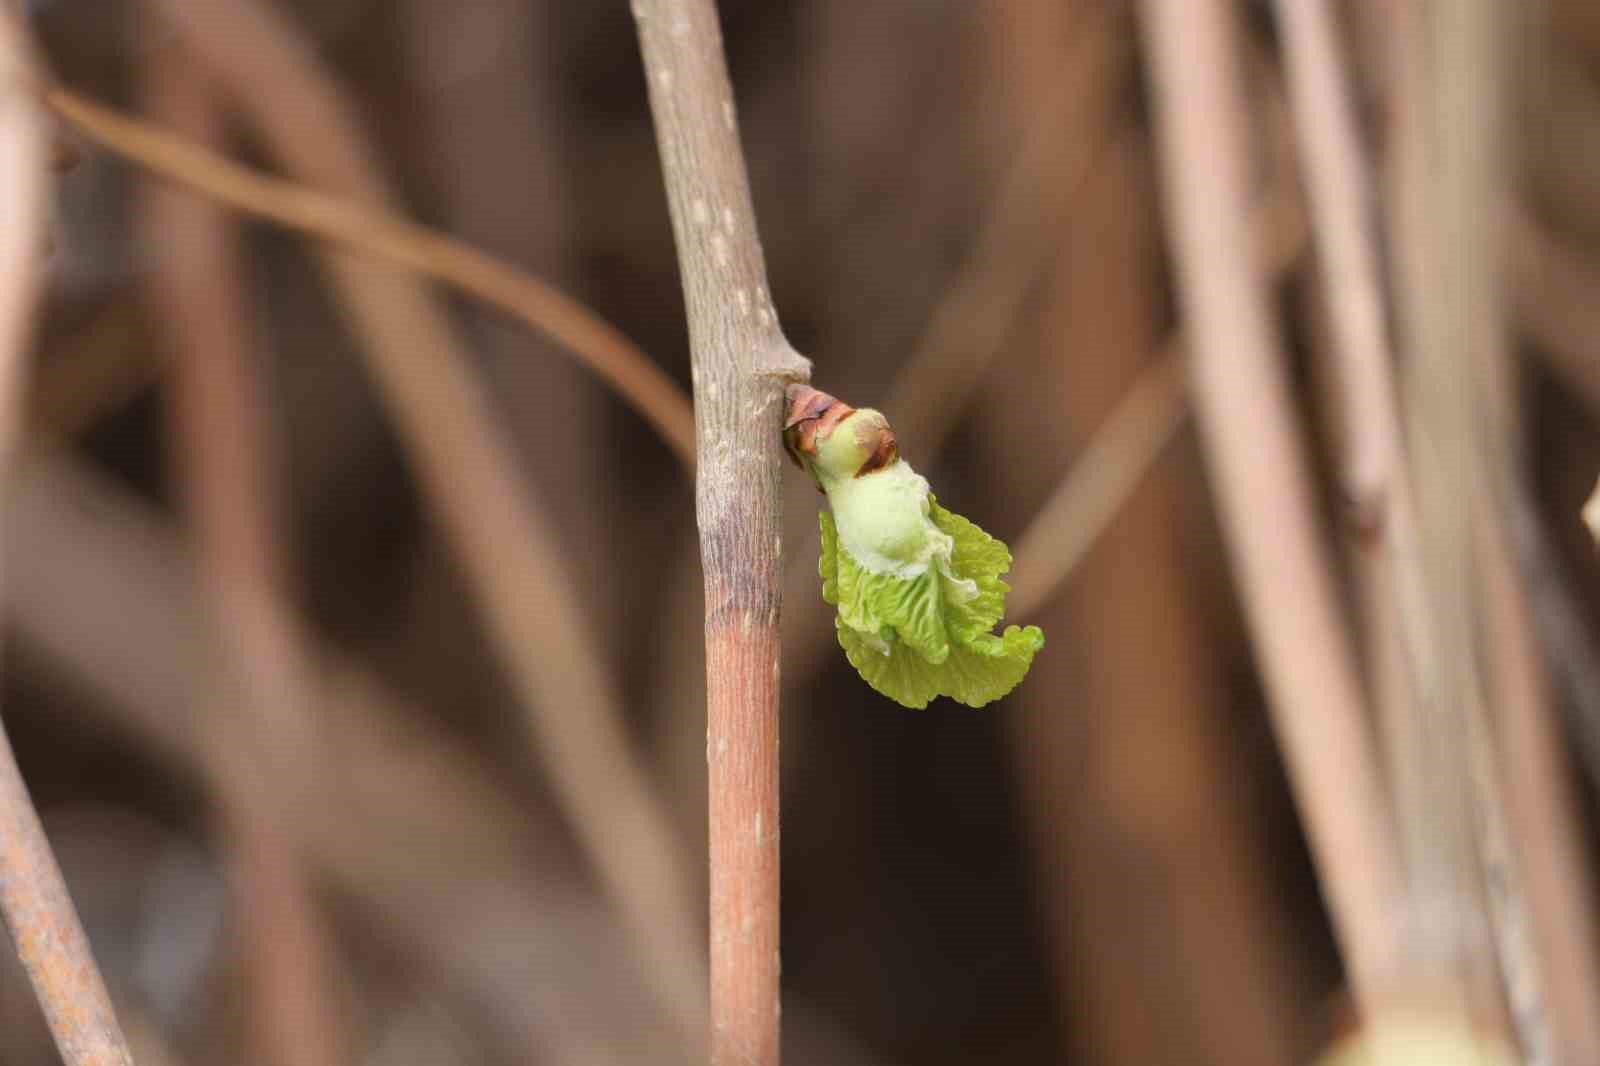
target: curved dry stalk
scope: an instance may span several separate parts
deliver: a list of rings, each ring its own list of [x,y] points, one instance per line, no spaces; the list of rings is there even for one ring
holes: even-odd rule
[[[1175,352],[1163,352],[1157,362],[1145,368],[1102,423],[1047,502],[1039,510],[1015,545],[1015,567],[1008,581],[1013,587],[1011,612],[1018,620],[1029,618],[1049,602],[1116,515],[1185,422],[1188,410],[1181,357]]]
[[[590,892],[581,876],[552,870],[548,845],[561,829],[517,800],[480,757],[355,661],[333,652],[319,656],[318,737],[342,771],[327,775],[309,760],[287,760],[274,783],[277,800],[289,806],[296,842],[316,868],[319,881],[355,904],[352,916],[482,1017],[494,1039],[532,1061],[584,1062],[639,1025],[657,1047],[676,1047],[671,1020],[655,1009],[633,1012],[625,1026],[588,1008],[608,994],[640,1003],[642,973],[637,948],[624,933],[575,945],[570,936],[571,901]],[[9,616],[28,652],[28,663],[85,697],[86,723],[136,742],[177,778],[205,783],[208,738],[193,726],[192,679],[206,673],[219,655],[216,628],[206,616],[194,559],[168,517],[113,478],[68,455],[42,450],[23,463],[4,516]],[[77,609],[90,601],[124,604],[118,613]],[[418,841],[426,841],[428,862],[418,862]]]
[[[77,914],[24,783],[4,727],[0,723],[0,912],[66,1066],[130,1066],[131,1056]],[[24,27],[10,6],[0,4],[0,477],[9,482],[20,433],[21,392],[34,303],[38,293],[47,197],[48,139],[41,114],[29,86],[34,74]]]
[[[694,373],[699,454],[696,497],[705,593],[707,728],[711,878],[711,1062],[716,1066],[776,1066],[779,1054],[779,616],[782,599],[782,453],[779,443],[785,383],[808,379],[810,367],[785,341],[771,299],[737,127],[737,120],[714,0],[632,0],[684,287]]]
[[[253,216],[391,260],[477,298],[549,337],[602,378],[663,437],[686,467],[693,467],[695,449],[693,414],[681,388],[614,326],[565,293],[486,252],[372,206],[366,206],[304,184],[272,177],[233,162],[192,142],[116,112],[67,89],[54,86],[45,95],[51,108],[90,140],[159,175]]]
[[[1203,444],[1214,473],[1221,515],[1291,781],[1358,999],[1369,1008],[1377,1003],[1382,982],[1400,956],[1402,880],[1378,763],[1366,728],[1363,696],[1312,510],[1311,482],[1304,445],[1295,427],[1279,347],[1247,242],[1244,132],[1229,7],[1218,0],[1142,0],[1141,12],[1156,106],[1181,303],[1186,322],[1192,391]]]
[[[1067,473],[1018,538],[1014,555],[1016,562],[1009,582],[1013,587],[1013,611],[1021,619],[1043,608],[1057,593],[1182,428],[1190,408],[1183,372],[1183,331],[1173,329],[1151,363],[1102,422]],[[1304,213],[1291,174],[1278,172],[1254,210],[1251,224],[1261,271],[1269,282],[1277,282],[1289,273],[1305,247],[1308,235]]]
[[[616,685],[587,636],[582,598],[559,549],[554,532],[518,467],[482,384],[469,370],[473,361],[444,310],[415,275],[331,250],[319,259],[362,342],[370,373],[409,453],[424,493],[485,617],[487,634],[518,698],[531,738],[606,892],[641,945],[659,998],[691,1045],[697,1041],[703,1022],[696,921],[683,852],[628,740]],[[224,92],[287,170],[305,180],[393,214],[400,200],[374,159],[365,131],[337,83],[317,65],[311,47],[274,7],[251,0],[219,0],[199,6],[175,0],[157,3],[188,36]]]
[[[1053,253],[1075,195],[1118,124],[1107,120],[1108,103],[1126,73],[1133,48],[1118,3],[1096,3],[1074,31],[1072,56],[1063,65],[1054,89],[1040,107],[1040,115],[1010,161],[995,197],[986,210],[977,237],[937,303],[913,349],[897,373],[881,405],[891,416],[898,434],[925,455],[937,454],[974,388],[998,354],[1007,333],[1040,274],[1043,260]]]
[[[284,561],[278,530],[280,489],[271,467],[277,454],[258,376],[237,222],[221,205],[163,186],[149,189],[137,212],[149,248],[161,249],[150,289],[156,319],[165,326],[173,360],[173,386],[165,393],[175,442],[171,457],[196,544],[210,614],[220,628],[220,663],[207,677],[206,708],[195,723],[218,798],[221,852],[247,963],[246,983],[254,1000],[253,1037],[277,1066],[335,1066],[347,1058],[334,980],[332,944],[304,855],[288,829],[289,811],[273,791],[285,759],[317,761],[311,714],[315,688],[308,651],[284,601]],[[201,142],[221,142],[226,126],[209,79],[188,49],[174,48],[146,57],[140,88],[149,111]]]

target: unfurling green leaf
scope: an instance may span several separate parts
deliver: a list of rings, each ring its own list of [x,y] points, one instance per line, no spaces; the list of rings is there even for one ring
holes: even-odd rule
[[[895,439],[883,415],[869,409],[855,410],[817,391],[802,387],[793,389],[785,442],[827,495],[833,511],[820,513],[823,598],[837,608],[836,629],[848,659],[872,688],[907,707],[922,708],[940,694],[977,708],[1007,694],[1024,678],[1044,639],[1039,628],[1011,626],[995,635],[1009,587],[1000,579],[1012,562],[1007,546],[964,518],[939,506],[922,478],[899,456]]]

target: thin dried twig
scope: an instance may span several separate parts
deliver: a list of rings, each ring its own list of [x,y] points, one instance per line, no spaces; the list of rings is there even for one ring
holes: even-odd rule
[[[694,373],[698,438],[697,515],[704,572],[711,889],[711,1062],[717,1066],[775,1066],[779,1056],[779,616],[782,598],[782,453],[779,443],[785,384],[809,378],[810,365],[785,340],[771,302],[714,0],[634,0],[632,7],[640,40],[686,300]]]
[[[1082,25],[1075,27],[1071,55],[1050,95],[1038,106],[1039,115],[1009,163],[994,200],[988,206],[975,239],[930,316],[917,343],[892,382],[883,402],[902,441],[913,442],[921,454],[934,455],[943,444],[968,398],[996,356],[1047,256],[1053,252],[1077,191],[1116,125],[1106,108],[1127,71],[1132,46],[1120,4],[1096,2],[1080,18]]]
[[[1397,526],[1386,511],[1396,493],[1409,494],[1398,466],[1401,453],[1397,403],[1392,384],[1393,364],[1385,322],[1367,172],[1339,56],[1331,12],[1324,0],[1278,0],[1277,7],[1303,174],[1307,189],[1338,362],[1335,369],[1341,388],[1343,425],[1340,477],[1347,504],[1368,522],[1383,521],[1386,533]]]
[[[1425,731],[1396,774],[1397,796],[1431,802],[1439,809],[1412,813],[1411,851],[1440,870],[1418,863],[1416,879],[1439,943],[1473,1001],[1505,999],[1529,1063],[1589,1062],[1600,1052],[1592,906],[1566,784],[1519,564],[1516,531],[1522,488],[1523,447],[1517,376],[1507,350],[1500,264],[1510,188],[1504,157],[1511,9],[1488,0],[1438,0],[1401,9],[1402,78],[1397,101],[1399,275],[1411,349],[1407,363],[1413,464],[1433,611],[1427,630],[1438,643],[1436,706],[1419,706]],[[1471,902],[1487,903],[1496,943],[1481,944],[1483,917],[1470,913]],[[1457,834],[1472,834],[1471,847],[1446,848]],[[1464,827],[1458,807],[1472,814]]]
[[[396,262],[481,300],[546,335],[594,371],[656,429],[688,468],[694,460],[693,414],[683,390],[614,326],[568,295],[492,255],[373,206],[367,206],[305,184],[268,176],[230,161],[187,140],[116,112],[64,88],[54,87],[45,94],[50,107],[88,139],[165,178],[257,217]]]
[[[1418,920],[1417,959],[1455,1000],[1455,1008],[1488,1032],[1515,1033],[1529,1063],[1550,1063],[1560,1057],[1537,940],[1553,916],[1535,913],[1528,866],[1517,859],[1515,838],[1543,834],[1524,818],[1536,808],[1521,786],[1507,787],[1504,741],[1542,711],[1539,679],[1530,676],[1529,637],[1511,588],[1517,585],[1500,508],[1520,455],[1516,381],[1505,356],[1503,299],[1497,266],[1509,187],[1502,151],[1510,8],[1486,0],[1430,1],[1396,8],[1394,26],[1400,61],[1394,107],[1396,276],[1407,350],[1405,377],[1409,452],[1436,655],[1434,682],[1418,702],[1395,780]],[[1490,709],[1495,705],[1509,731],[1498,737]]]
[[[275,798],[289,806],[296,842],[316,867],[319,880],[356,905],[349,911],[483,1018],[497,1042],[538,1061],[578,1062],[630,1034],[647,1033],[653,1047],[670,1046],[671,1021],[640,996],[637,948],[621,933],[571,942],[571,901],[588,888],[550,864],[550,840],[561,831],[501,786],[493,769],[354,660],[333,653],[319,657],[318,739],[338,773],[322,773],[320,760],[288,760],[273,767]],[[207,618],[194,560],[167,517],[116,480],[59,451],[40,450],[23,463],[3,519],[9,615],[30,666],[83,697],[86,726],[107,725],[158,761],[173,777],[211,787],[207,736],[194,727],[192,682],[220,657],[217,627]],[[585,1007],[605,997],[642,1005],[624,1024]],[[90,601],[122,604],[118,612],[80,610]],[[428,841],[426,860],[419,862],[417,841]]]
[[[237,223],[224,207],[168,187],[150,188],[139,213],[148,247],[164,252],[152,277],[152,304],[175,356],[172,387],[166,392],[174,434],[173,458],[224,654],[209,676],[208,709],[196,717],[219,798],[222,853],[250,968],[246,977],[256,1004],[254,1035],[270,1061],[283,1066],[333,1066],[346,1058],[336,997],[331,994],[331,943],[307,866],[289,828],[289,811],[273,793],[280,777],[273,769],[288,760],[318,760],[310,713],[315,691],[309,655],[285,601],[272,436],[259,384]],[[221,142],[226,126],[209,78],[188,49],[178,46],[149,55],[141,82],[150,112],[201,142]]]
[[[1159,361],[1146,368],[1101,424],[1066,476],[1017,541],[1015,553],[1016,565],[1009,582],[1013,587],[1011,612],[1019,619],[1028,618],[1049,602],[1116,515],[1187,419],[1188,407],[1181,358],[1174,352],[1162,352]]]
[[[1331,358],[1326,377],[1339,423],[1337,460],[1347,541],[1358,570],[1376,701],[1403,812],[1405,797],[1418,791],[1405,780],[1419,754],[1418,716],[1423,702],[1436,698],[1439,653],[1422,571],[1421,538],[1400,427],[1400,405],[1393,382],[1394,362],[1384,310],[1368,175],[1330,10],[1321,0],[1279,0],[1277,8],[1293,109],[1331,332]]]
[[[642,947],[662,1005],[679,1023],[685,1042],[696,1043],[703,1024],[697,927],[683,852],[627,738],[615,683],[586,635],[583,602],[548,521],[517,465],[482,383],[469,371],[473,360],[444,311],[415,275],[333,250],[319,257],[363,346],[370,373],[407,449],[427,498],[485,616],[487,634],[523,707],[526,725],[561,803],[607,892]],[[393,215],[400,200],[379,167],[357,115],[293,23],[271,5],[247,0],[219,0],[203,5],[163,0],[157,4],[188,35],[230,100],[292,174]]]
[[[1215,475],[1222,518],[1289,772],[1357,998],[1370,1009],[1400,952],[1401,876],[1376,755],[1366,729],[1363,697],[1316,522],[1304,443],[1296,430],[1278,344],[1248,244],[1245,167],[1246,144],[1230,8],[1219,0],[1144,0],[1141,8],[1151,67],[1181,302],[1189,335],[1190,379],[1203,444]]]
[[[1539,972],[1556,1044],[1551,1062],[1574,1064],[1600,1061],[1600,976],[1597,972],[1597,928],[1594,910],[1595,882],[1582,829],[1579,803],[1538,638],[1533,596],[1524,578],[1529,565],[1515,542],[1515,532],[1487,513],[1480,519],[1488,543],[1483,581],[1491,691],[1513,853],[1522,871]],[[1520,519],[1508,514],[1513,528]]]
[[[1184,338],[1181,330],[1171,330],[1153,362],[1118,402],[1017,541],[1013,574],[1013,610],[1020,619],[1042,609],[1057,593],[1178,434],[1187,419],[1189,403],[1182,371]],[[1269,283],[1281,280],[1299,259],[1307,241],[1306,220],[1290,174],[1277,174],[1253,212],[1252,226],[1260,269]]]
[[[0,912],[67,1066],[130,1066],[131,1056],[61,874],[26,789],[5,731],[0,725]],[[46,200],[48,141],[43,119],[32,91],[34,73],[24,27],[10,5],[0,3],[0,477],[8,481],[20,434],[21,391],[34,302],[38,293]]]

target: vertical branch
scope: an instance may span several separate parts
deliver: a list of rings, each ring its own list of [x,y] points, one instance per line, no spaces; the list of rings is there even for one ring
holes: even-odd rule
[[[1499,974],[1528,1063],[1590,1063],[1600,1052],[1592,884],[1530,615],[1524,565],[1516,556],[1538,540],[1526,496],[1519,382],[1509,347],[1501,266],[1512,194],[1506,149],[1517,141],[1506,121],[1518,21],[1503,4],[1475,2],[1419,4],[1400,38],[1406,45],[1400,132],[1404,274],[1419,432],[1436,445],[1427,474],[1439,535],[1465,547],[1448,557],[1459,569],[1439,575],[1442,593],[1472,625],[1457,640],[1471,640],[1474,655],[1458,657],[1474,698],[1464,701],[1475,774],[1471,781],[1478,861],[1491,911]]]
[[[1427,840],[1436,820],[1461,806],[1434,802],[1439,778],[1417,772],[1417,762],[1430,758],[1425,719],[1430,704],[1437,704],[1441,654],[1425,585],[1417,511],[1400,430],[1400,406],[1393,383],[1394,365],[1384,313],[1367,169],[1341,61],[1333,15],[1323,0],[1278,0],[1277,11],[1283,38],[1286,68],[1314,229],[1331,337],[1328,383],[1339,418],[1339,468],[1347,541],[1359,576],[1379,723],[1384,733],[1400,827],[1415,829],[1400,839],[1413,876],[1428,856],[1410,845]],[[1428,917],[1413,910],[1407,916],[1418,921]]]
[[[1399,405],[1393,384],[1394,365],[1384,311],[1368,173],[1340,55],[1332,12],[1323,0],[1277,0],[1303,175],[1307,184],[1332,340],[1328,377],[1339,422],[1339,475],[1348,543],[1360,569],[1367,635],[1375,676],[1375,701],[1392,742],[1404,737],[1403,723],[1413,712],[1437,658],[1423,585],[1415,508],[1402,445]]]
[[[675,1019],[686,1043],[698,1042],[704,992],[697,981],[697,928],[679,844],[626,735],[616,683],[589,639],[581,588],[573,575],[537,494],[522,476],[485,384],[470,369],[474,360],[439,300],[412,274],[358,259],[345,251],[322,249],[318,258],[360,340],[370,375],[410,457],[426,499],[484,617],[486,634],[524,710],[525,721],[558,797],[606,892],[639,944],[661,1004]],[[391,213],[400,198],[381,168],[355,109],[279,4],[242,0],[216,0],[199,6],[176,0],[152,0],[203,52],[216,82],[290,173]]]
[[[690,332],[698,443],[696,503],[704,575],[711,888],[711,1061],[719,1066],[774,1066],[779,1056],[779,817],[778,729],[782,503],[779,434],[784,383],[809,377],[809,365],[784,340],[769,296],[714,0],[633,0],[680,266]]]
[[[195,723],[219,798],[221,844],[255,1007],[254,1032],[268,1062],[283,1066],[333,1066],[344,1059],[327,934],[304,856],[289,830],[279,770],[286,760],[304,761],[307,773],[318,773],[317,742],[309,733],[315,688],[305,639],[286,603],[278,514],[279,489],[271,469],[276,451],[256,372],[238,226],[222,207],[165,186],[148,190],[139,210],[148,247],[166,249],[165,259],[153,276],[151,298],[174,357],[169,413],[176,445],[172,456],[209,596],[207,606],[220,631],[220,666],[209,673],[208,708]],[[190,49],[181,42],[152,54],[144,67],[142,92],[151,113],[204,142],[221,141],[226,121],[213,82]]]
[[[84,933],[21,776],[4,729],[0,725],[0,913],[37,996],[66,1066],[126,1066],[132,1060]],[[0,4],[0,476],[8,480],[20,433],[21,388],[33,305],[38,289],[46,196],[47,146],[42,114],[31,90],[31,58],[21,23],[9,4]]]
[[[1217,0],[1143,0],[1141,7],[1154,89],[1182,307],[1190,330],[1190,373],[1198,425],[1218,489],[1220,511],[1289,774],[1357,997],[1369,1010],[1399,953],[1400,878],[1387,803],[1363,711],[1363,698],[1323,546],[1318,540],[1305,447],[1294,423],[1282,359],[1248,241],[1244,163],[1247,155],[1229,6]]]
[[[1528,1062],[1547,1063],[1553,1053],[1521,869],[1513,862],[1500,760],[1488,713],[1490,694],[1523,702],[1529,686],[1514,682],[1495,693],[1481,623],[1494,609],[1493,571],[1506,564],[1482,524],[1496,492],[1493,455],[1515,434],[1513,391],[1501,358],[1503,314],[1494,258],[1507,189],[1500,154],[1507,7],[1488,0],[1429,0],[1395,8],[1400,78],[1396,81],[1394,199],[1398,294],[1407,352],[1405,390],[1411,481],[1416,493],[1423,575],[1433,623],[1438,675],[1418,705],[1408,762],[1395,775],[1418,922],[1418,961],[1452,984],[1462,1006],[1485,1028],[1514,1024]]]
[[[1600,961],[1596,956],[1595,882],[1583,833],[1579,802],[1538,638],[1526,576],[1527,561],[1518,559],[1513,530],[1497,517],[1516,523],[1520,516],[1484,513],[1479,521],[1488,543],[1483,573],[1488,671],[1505,784],[1505,803],[1514,859],[1519,863],[1526,892],[1525,909],[1553,1046],[1548,1061],[1570,1065],[1600,1061]],[[1511,507],[1525,506],[1520,499],[1509,502]]]

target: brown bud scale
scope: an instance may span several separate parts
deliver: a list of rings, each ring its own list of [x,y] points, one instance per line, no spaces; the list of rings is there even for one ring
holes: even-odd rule
[[[788,386],[787,395],[789,405],[784,424],[784,438],[786,448],[796,465],[804,469],[802,454],[815,454],[817,441],[829,437],[836,425],[856,409],[829,394],[799,383]]]

